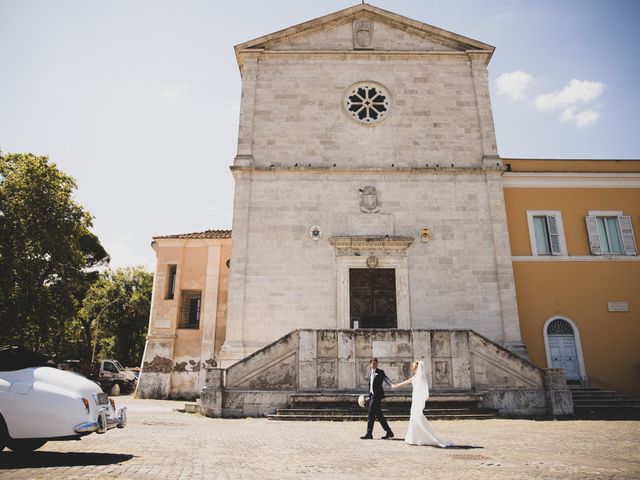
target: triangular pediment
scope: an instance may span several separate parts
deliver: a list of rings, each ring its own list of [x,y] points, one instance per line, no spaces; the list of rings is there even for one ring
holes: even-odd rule
[[[495,48],[487,44],[366,4],[358,5],[245,42],[235,47],[238,56],[243,52],[258,51],[351,51],[356,50],[380,52],[408,52],[457,52],[480,51],[485,52],[490,56]],[[358,37],[360,31],[364,37]]]

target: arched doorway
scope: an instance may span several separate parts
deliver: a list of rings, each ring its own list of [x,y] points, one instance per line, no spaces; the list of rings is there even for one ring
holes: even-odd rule
[[[558,317],[552,317],[545,322],[544,329],[544,335],[547,359],[547,364],[549,368],[564,368],[567,381],[584,381],[586,377],[578,330],[574,322],[566,318]]]

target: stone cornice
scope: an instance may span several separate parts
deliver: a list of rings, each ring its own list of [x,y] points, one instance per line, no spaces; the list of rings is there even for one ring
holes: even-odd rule
[[[485,57],[490,56],[492,52],[488,50],[484,51],[465,51],[443,50],[276,50],[254,49],[243,50],[238,51],[238,55],[254,55],[263,54],[271,56],[306,56],[310,55],[317,56],[355,56],[360,57],[364,56],[371,57],[387,57],[391,56],[396,57],[411,57],[420,56],[429,57],[444,56]]]
[[[310,166],[281,166],[276,164],[269,166],[255,166],[233,165],[229,167],[232,173],[239,172],[301,172],[325,174],[331,172],[341,173],[344,172],[349,173],[353,172],[364,173],[435,173],[474,174],[482,174],[488,171],[496,171],[503,172],[505,168],[500,165],[493,166],[471,167],[442,167],[438,166],[420,167],[354,167]]]
[[[414,241],[414,237],[396,236],[333,236],[329,238],[330,243],[340,252],[353,251],[386,251],[405,252]]]
[[[157,247],[196,247],[219,246],[231,243],[231,238],[221,239],[204,239],[188,238],[184,239],[176,238],[160,238],[152,240],[151,244],[152,248],[157,251]]]
[[[640,188],[640,172],[636,173],[632,172],[598,172],[506,172],[503,176],[503,187],[506,188]]]
[[[412,34],[436,39],[449,48],[463,52],[482,52],[488,62],[495,48],[488,44],[442,29],[366,4],[359,4],[348,8],[251,40],[235,46],[235,50],[238,63],[242,71],[243,57],[247,51],[263,49],[268,46],[286,39],[310,33],[333,26],[337,26],[361,17],[383,22],[394,27]]]
[[[360,4],[325,15],[257,38],[235,46],[236,52],[254,47],[259,47],[307,32],[315,30],[333,24],[340,24],[359,14],[364,14],[369,18],[381,20],[415,34],[420,33],[441,38],[444,40],[476,49],[493,51],[494,47],[490,45],[468,37],[427,24],[386,10],[367,4]]]

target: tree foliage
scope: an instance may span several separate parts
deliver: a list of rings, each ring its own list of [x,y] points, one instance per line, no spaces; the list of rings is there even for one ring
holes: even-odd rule
[[[28,154],[0,154],[0,343],[19,343],[38,351],[51,354],[63,352],[69,334],[70,322],[75,315],[88,288],[98,275],[96,267],[105,265],[109,259],[99,240],[90,230],[92,223],[92,216],[72,198],[76,188],[75,180],[61,171],[45,157]]]
[[[140,364],[144,348],[148,323],[153,282],[153,274],[146,271],[141,267],[129,267],[113,271],[109,270],[102,273],[100,279],[92,285],[85,297],[78,318],[83,330],[85,341],[92,345],[97,340],[96,358],[116,358],[124,365],[132,366]]]

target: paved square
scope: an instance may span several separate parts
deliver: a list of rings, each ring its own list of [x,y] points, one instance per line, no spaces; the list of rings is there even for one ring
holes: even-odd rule
[[[213,419],[173,411],[184,404],[180,402],[144,400],[121,397],[117,405],[129,407],[129,423],[126,429],[111,431],[104,435],[91,435],[77,442],[49,442],[32,456],[19,457],[6,450],[0,454],[0,479],[163,479],[274,479],[293,478],[326,479],[420,478],[453,479],[640,479],[640,422],[491,420],[435,421],[431,425],[438,434],[461,445],[480,448],[444,449],[408,446],[402,440],[408,422],[391,422],[392,427],[398,439],[365,441],[358,439],[365,431],[365,422],[276,422],[263,419]],[[377,424],[374,436],[379,437],[384,433]]]

